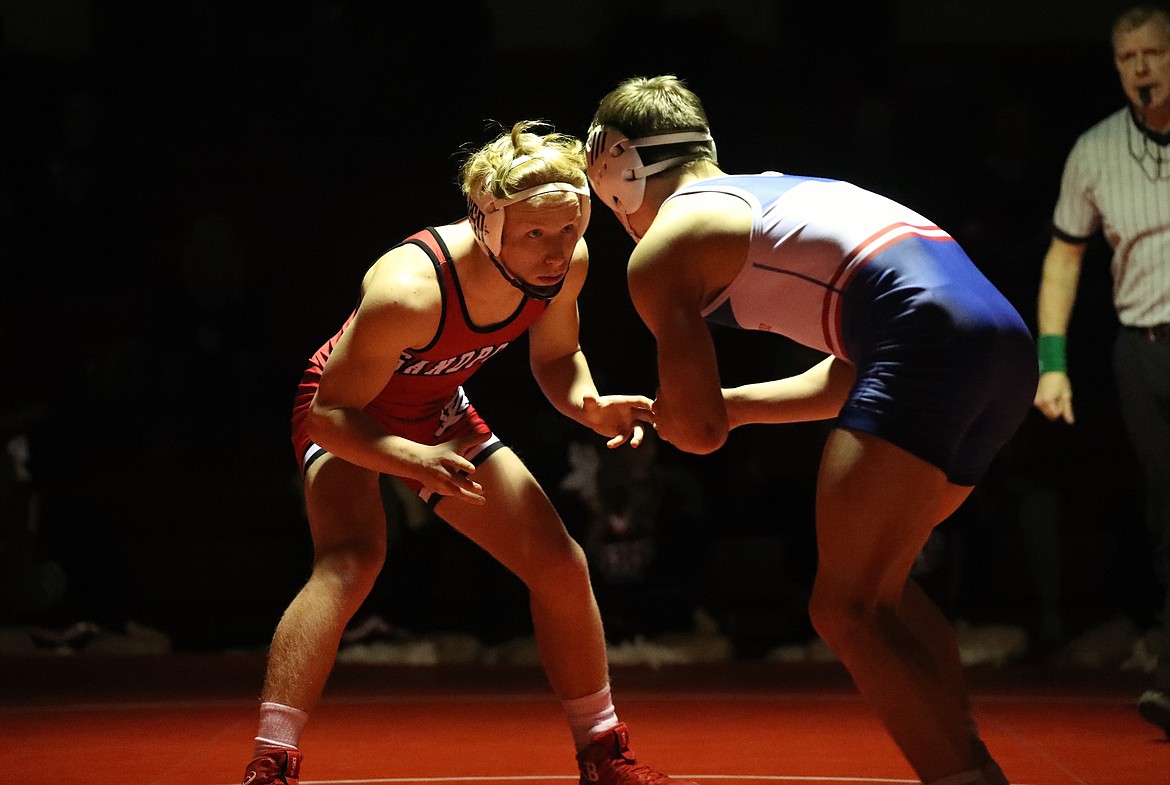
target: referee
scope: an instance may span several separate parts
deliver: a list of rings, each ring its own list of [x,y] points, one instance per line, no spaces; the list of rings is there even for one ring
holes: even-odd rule
[[[1067,158],[1053,220],[1053,238],[1044,260],[1038,303],[1040,379],[1034,405],[1051,420],[1074,421],[1071,386],[1065,363],[1066,336],[1088,238],[1101,229],[1112,250],[1113,301],[1121,326],[1113,346],[1113,363],[1123,420],[1144,472],[1146,494],[1145,517],[1153,540],[1156,567],[1163,582],[1170,586],[1170,16],[1165,9],[1142,5],[1122,13],[1111,28],[1114,59],[1128,105],[1103,119],[1079,137]],[[1163,642],[1153,685],[1137,701],[1141,716],[1170,734],[1170,595],[1168,591],[1162,615]]]

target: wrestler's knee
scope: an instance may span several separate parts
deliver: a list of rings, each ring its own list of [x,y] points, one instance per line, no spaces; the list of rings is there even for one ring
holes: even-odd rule
[[[375,540],[356,539],[333,543],[329,547],[316,551],[312,578],[331,582],[345,596],[362,600],[372,588],[385,561],[385,543]]]
[[[533,595],[540,598],[547,604],[555,604],[559,602],[577,602],[582,596],[591,592],[587,560],[581,547],[569,537],[566,542],[539,558],[534,560],[521,576]]]
[[[876,601],[857,593],[824,591],[815,588],[809,604],[810,621],[820,637],[836,652],[848,652],[886,637],[885,629],[896,622],[896,609],[891,605]]]

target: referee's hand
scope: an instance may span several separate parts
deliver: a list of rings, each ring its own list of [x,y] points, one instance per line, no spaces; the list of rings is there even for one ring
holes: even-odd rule
[[[1072,403],[1072,396],[1071,383],[1067,374],[1061,370],[1043,373],[1040,377],[1033,405],[1038,409],[1051,421],[1061,419],[1068,424],[1072,425],[1075,421]]]

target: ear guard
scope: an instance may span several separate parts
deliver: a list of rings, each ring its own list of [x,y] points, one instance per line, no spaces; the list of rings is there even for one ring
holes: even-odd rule
[[[588,189],[564,182],[553,182],[539,185],[518,192],[507,198],[497,198],[486,192],[468,198],[468,213],[471,225],[477,239],[481,245],[492,257],[500,256],[505,216],[505,209],[508,205],[527,200],[542,194],[558,191],[574,193],[578,195],[581,215],[580,236],[584,235],[590,216],[590,193]]]
[[[643,164],[637,148],[689,142],[707,142],[715,154],[715,143],[709,133],[690,131],[667,133],[631,139],[612,126],[595,126],[589,133],[586,148],[589,180],[594,190],[611,209],[620,214],[627,215],[637,211],[644,200],[646,178],[690,160],[692,156],[677,156],[649,165]]]
[[[497,198],[483,191],[474,197],[468,196],[468,210],[469,220],[477,241],[484,250],[492,263],[509,283],[530,297],[540,300],[550,300],[559,292],[564,283],[564,278],[551,286],[536,286],[516,277],[507,269],[499,258],[502,242],[506,206],[529,199],[541,194],[553,192],[572,192],[578,196],[580,215],[579,236],[583,236],[589,222],[591,201],[589,189],[564,182],[552,182],[525,189],[507,198]]]

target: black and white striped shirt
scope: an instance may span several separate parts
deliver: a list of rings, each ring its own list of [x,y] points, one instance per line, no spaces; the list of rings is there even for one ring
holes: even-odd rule
[[[1068,156],[1053,219],[1055,236],[1070,242],[1084,242],[1099,228],[1112,249],[1113,300],[1122,325],[1142,327],[1170,323],[1170,134],[1145,134],[1127,107],[1108,116],[1079,137]]]

